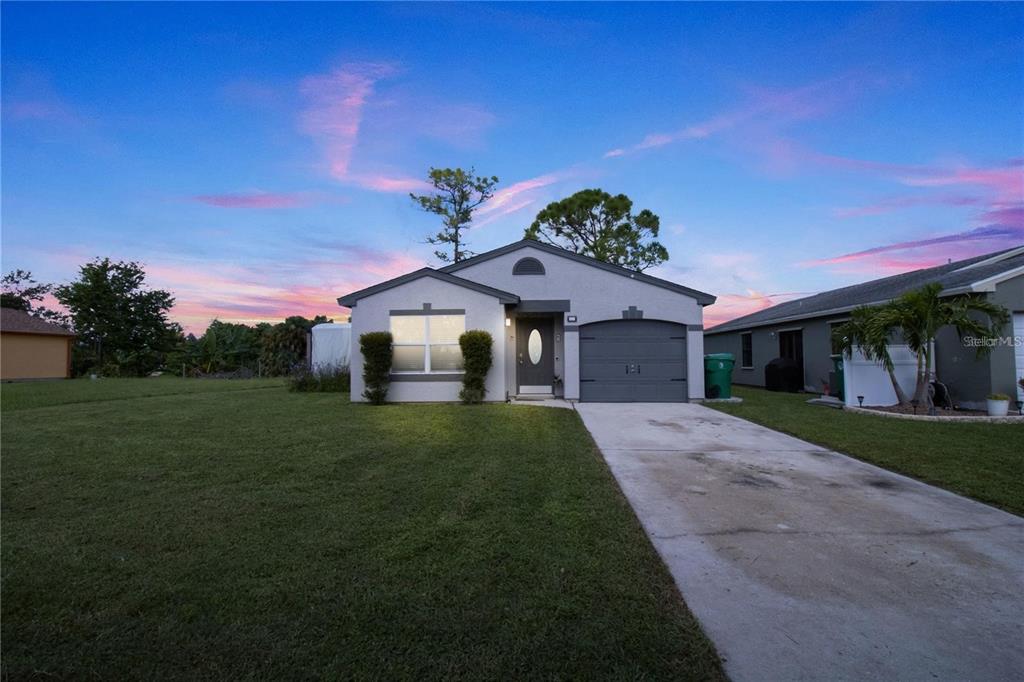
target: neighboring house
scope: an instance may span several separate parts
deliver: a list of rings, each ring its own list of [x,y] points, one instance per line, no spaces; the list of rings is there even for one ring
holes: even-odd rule
[[[781,356],[802,363],[805,389],[820,393],[832,367],[830,356],[836,351],[831,342],[832,327],[847,320],[849,312],[856,307],[884,303],[902,294],[934,282],[943,285],[943,295],[977,294],[1003,306],[1012,313],[1012,321],[1004,333],[1006,338],[987,357],[977,358],[975,349],[963,345],[953,327],[942,329],[935,340],[935,368],[938,378],[946,384],[956,402],[967,407],[981,407],[988,392],[999,392],[1014,396],[1018,393],[1016,382],[1024,373],[1024,346],[1014,344],[1014,340],[1024,343],[1024,246],[1008,250],[850,286],[783,303],[721,324],[704,332],[707,352],[730,352],[736,356],[735,383],[764,386],[766,363]]]
[[[56,324],[40,319],[20,310],[0,307],[0,380],[68,378],[71,372],[71,350],[74,334]]]
[[[501,401],[518,396],[556,395],[571,400],[628,402],[639,401],[683,401],[703,397],[703,307],[715,301],[712,295],[532,240],[523,240],[439,269],[425,268],[339,298],[338,304],[352,308],[352,400],[363,400],[362,361],[358,338],[370,331],[390,331],[395,339],[389,401],[457,401],[462,379],[462,358],[457,338],[467,329],[487,330],[494,338],[494,363],[486,381],[487,400]]]

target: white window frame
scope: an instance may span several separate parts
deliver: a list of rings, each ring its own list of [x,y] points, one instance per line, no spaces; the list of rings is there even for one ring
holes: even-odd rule
[[[749,370],[754,369],[753,359],[754,355],[753,350],[753,332],[740,332],[741,349],[740,347],[741,363],[740,368]],[[743,364],[744,357],[743,348],[743,336],[750,336],[750,343],[751,351],[750,356],[751,364],[747,365]]]
[[[443,370],[433,371],[431,367],[431,347],[460,346],[458,340],[451,342],[430,342],[430,332],[431,318],[437,316],[428,314],[422,315],[408,315],[402,317],[424,317],[424,343],[409,343],[393,342],[392,347],[410,347],[423,346],[424,352],[424,370],[391,370],[391,374],[412,375],[463,375],[465,370]],[[454,315],[463,318],[463,328],[465,328],[465,314]],[[397,316],[393,315],[389,317],[389,328],[390,326],[390,319]]]

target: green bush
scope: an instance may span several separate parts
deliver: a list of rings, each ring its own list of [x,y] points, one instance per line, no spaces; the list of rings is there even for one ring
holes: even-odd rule
[[[363,377],[365,388],[362,395],[373,404],[378,405],[383,404],[386,400],[393,354],[392,347],[393,339],[390,332],[368,332],[360,336],[360,347],[363,358]]]
[[[350,389],[350,375],[348,367],[340,367],[320,368],[312,370],[304,366],[292,373],[287,380],[289,390],[295,392],[332,392],[347,393]]]
[[[488,332],[480,330],[471,330],[462,334],[458,340],[462,351],[465,372],[463,380],[463,387],[460,393],[461,400],[467,404],[479,403],[483,401],[486,393],[485,385],[486,377],[492,365],[492,353],[493,341],[492,337]]]

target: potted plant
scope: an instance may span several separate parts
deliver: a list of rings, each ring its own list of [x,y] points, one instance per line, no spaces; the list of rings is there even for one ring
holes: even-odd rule
[[[992,393],[987,396],[987,410],[989,416],[1006,416],[1008,410],[1009,398],[1006,394],[998,393]]]

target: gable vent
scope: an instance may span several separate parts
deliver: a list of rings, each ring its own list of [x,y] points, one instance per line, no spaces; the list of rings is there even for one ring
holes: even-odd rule
[[[513,275],[545,275],[546,273],[543,264],[535,258],[529,257],[525,257],[516,262],[513,269]]]

